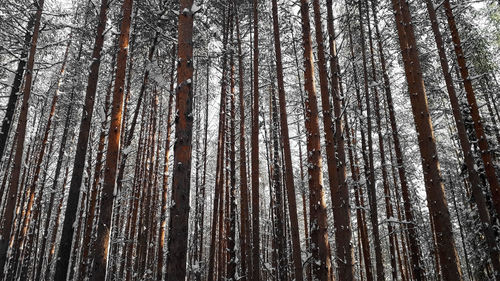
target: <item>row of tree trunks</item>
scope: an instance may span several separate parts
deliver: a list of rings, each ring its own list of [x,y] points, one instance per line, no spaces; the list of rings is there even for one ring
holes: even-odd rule
[[[26,26],[26,32],[24,36],[24,44],[22,53],[20,54],[20,58],[15,74],[4,117],[2,121],[2,126],[0,132],[0,160],[3,159],[4,154],[6,151],[6,144],[9,136],[9,132],[11,127],[19,94],[21,88],[26,64],[28,56],[29,47],[32,40],[33,27],[35,23],[35,17],[31,15]],[[15,142],[15,139],[12,141]]]
[[[66,280],[73,237],[74,230],[73,225],[76,218],[76,214],[78,207],[78,199],[82,182],[88,143],[90,130],[99,75],[99,70],[101,59],[101,55],[104,43],[104,33],[106,28],[108,4],[108,0],[102,0],[100,8],[97,30],[92,55],[83,111],[80,125],[72,176],[68,194],[67,205],[64,215],[63,228],[60,240],[59,249],[57,256],[56,270],[54,280],[58,281],[62,281]]]
[[[216,170],[213,207],[211,234],[211,239],[209,253],[209,257],[208,281],[213,281],[216,273],[216,262],[215,258],[216,254],[216,247],[217,227],[220,223],[219,222],[223,212],[222,208],[223,184],[223,170],[224,165],[225,137],[226,129],[225,131],[226,105],[226,90],[227,84],[225,78],[226,74],[227,60],[228,36],[227,34],[228,20],[223,23],[223,43],[222,66],[221,95],[220,101],[219,120],[217,155]],[[224,15],[226,15],[227,10],[224,10]]]
[[[392,206],[390,200],[390,193],[388,175],[386,165],[385,151],[382,132],[381,117],[380,100],[377,86],[372,86],[372,92],[374,95],[374,104],[376,124],[376,128],[379,144],[379,149],[382,173],[382,181],[385,198],[386,216],[388,220],[390,220],[393,216]],[[389,248],[392,280],[398,280],[396,258],[396,253],[398,250],[396,246],[396,239],[393,224],[389,221],[388,221],[387,227],[389,235]],[[371,66],[371,78],[374,85],[378,84],[376,65],[374,55],[374,51],[368,4],[366,2],[366,14],[368,26],[368,36]]]
[[[296,200],[295,193],[294,177],[289,136],[288,123],[288,119],[286,107],[285,88],[284,83],[282,58],[281,49],[281,42],[279,30],[279,23],[277,1],[273,0],[272,3],[273,25],[274,42],[276,58],[276,70],[278,86],[278,90],[280,117],[281,139],[283,147],[283,151],[285,166],[285,187],[287,195],[291,226],[292,250],[295,280],[299,281],[303,281],[301,252],[299,231]]]
[[[23,93],[23,98],[17,126],[15,151],[13,167],[7,195],[7,201],[3,217],[3,222],[0,231],[0,278],[4,278],[3,270],[7,257],[7,252],[9,245],[9,240],[13,229],[14,213],[20,177],[21,169],[24,165],[22,164],[25,141],[29,105],[29,101],[31,93],[35,60],[36,51],[44,4],[45,0],[41,0],[35,5],[37,9],[35,16],[33,31],[27,64],[26,65],[26,72]]]
[[[376,189],[373,146],[372,133],[371,108],[371,101],[369,85],[368,66],[367,67],[368,60],[366,56],[366,44],[363,20],[363,6],[362,1],[358,1],[358,6],[360,26],[360,36],[362,52],[363,64],[364,89],[366,108],[366,124],[367,122],[366,131],[367,139],[366,146],[368,153],[366,158],[366,149],[364,153],[365,172],[367,183],[367,189],[370,212],[370,217],[372,228],[374,242],[376,269],[376,280],[381,281],[385,278],[383,263],[384,264],[381,246],[378,218],[378,213]]]
[[[352,236],[349,190],[346,179],[346,161],[344,135],[344,128],[342,124],[342,117],[344,105],[344,95],[340,78],[340,68],[337,53],[336,39],[333,13],[332,8],[332,2],[327,0],[327,28],[329,36],[330,64],[331,86],[333,102],[334,116],[334,123],[335,127],[333,136],[335,144],[335,149],[337,183],[336,185],[337,189],[332,194],[332,207],[334,211],[334,220],[336,243],[336,254],[339,279],[346,280],[354,280],[354,254],[351,242]]]
[[[445,0],[443,3],[452,39],[457,62],[459,67],[461,77],[470,111],[471,116],[474,123],[474,127],[485,171],[486,177],[490,186],[491,195],[497,214],[500,214],[500,184],[495,169],[493,159],[485,132],[483,123],[480,115],[479,108],[470,76],[465,55],[463,50],[461,41],[450,2],[449,0]],[[500,273],[498,270],[496,278],[500,278]]]
[[[406,221],[410,223],[405,226],[405,232],[408,232],[410,255],[411,253],[411,267],[413,277],[417,280],[423,280],[424,278],[423,266],[420,255],[420,248],[417,241],[416,224],[413,213],[412,207],[412,203],[410,198],[409,189],[405,166],[403,161],[403,157],[396,119],[390,83],[382,41],[381,35],[377,24],[375,24],[375,32],[378,48],[384,86],[385,96],[388,108],[390,122],[398,171],[401,187]],[[374,19],[374,23],[378,22],[376,5],[375,1],[371,0],[371,6]]]
[[[356,140],[354,130],[354,128],[349,131],[349,125],[347,112],[344,117],[346,120],[346,132],[351,173],[355,183],[355,193],[356,213],[359,231],[359,235],[361,236],[361,243],[365,272],[367,280],[373,280],[373,272],[370,249],[370,245],[369,243],[366,222],[366,215],[364,209],[364,203],[362,187],[360,183],[361,175],[359,171],[359,166],[356,150]],[[360,108],[360,88],[357,73],[357,69],[355,61],[355,56],[350,22],[347,23],[349,38],[349,44],[354,83],[356,96],[358,101],[358,108]],[[361,130],[363,155],[364,156],[365,139],[363,130]],[[356,109],[356,115],[359,115]],[[358,118],[360,117],[356,116],[354,117]]]
[[[427,10],[431,21],[431,25],[438,51],[441,66],[451,104],[458,135],[460,146],[462,150],[468,174],[468,179],[471,186],[473,197],[476,203],[488,247],[493,269],[497,272],[496,279],[500,280],[500,262],[498,250],[495,240],[495,235],[492,228],[492,223],[481,186],[481,181],[477,172],[474,167],[475,163],[467,133],[461,111],[459,100],[456,93],[448,63],[448,59],[444,47],[443,39],[439,27],[435,8],[431,0],[426,0]],[[490,180],[490,187],[493,187],[492,183]],[[495,177],[493,184],[497,178]]]

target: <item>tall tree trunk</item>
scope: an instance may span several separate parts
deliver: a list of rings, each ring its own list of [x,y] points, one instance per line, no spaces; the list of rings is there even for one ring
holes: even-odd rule
[[[172,113],[174,94],[174,86],[175,61],[176,48],[172,45],[171,60],[171,67],[169,79],[170,79],[169,93],[167,115],[167,128],[165,144],[165,150],[164,161],[162,185],[161,208],[160,215],[161,219],[160,224],[160,229],[158,245],[159,245],[158,254],[157,277],[161,278],[163,277],[164,257],[164,251],[166,231],[167,217],[167,207],[168,185],[168,176],[169,160],[171,139],[172,117]]]
[[[427,97],[424,84],[413,27],[407,1],[392,0],[393,7],[395,14],[399,38],[408,85],[412,107],[419,144],[427,196],[429,211],[433,221],[438,242],[438,253],[442,268],[442,277],[446,280],[462,280],[462,274],[459,260],[457,255],[447,203],[444,192],[444,186],[441,179],[439,163],[433,129],[428,107]]]
[[[63,227],[57,259],[56,270],[54,280],[58,281],[62,281],[66,280],[73,237],[74,230],[73,225],[76,218],[76,214],[78,206],[78,199],[82,182],[85,159],[94,106],[95,97],[99,75],[99,70],[101,59],[101,54],[104,43],[104,32],[106,27],[108,3],[107,0],[102,0],[100,10],[99,19],[91,61],[90,70],[86,92],[85,101],[80,126],[77,144],[77,149],[74,160],[73,170],[65,212],[64,216]]]
[[[194,11],[192,10],[193,0],[180,0],[180,9],[178,28],[178,54],[176,108],[176,120],[174,154],[174,164],[172,186],[172,198],[174,203],[170,210],[168,247],[166,264],[167,264],[166,280],[184,280],[186,273],[186,262],[188,231],[189,205],[191,160],[191,154],[192,148],[191,144],[193,119],[192,114],[192,107],[193,95],[192,88],[193,66],[193,46],[192,42],[193,34],[193,21]]]
[[[24,36],[24,43],[23,47],[15,74],[11,90],[7,104],[5,112],[5,116],[3,117],[1,130],[0,131],[0,160],[2,159],[5,151],[10,129],[11,127],[13,118],[15,113],[15,109],[22,84],[24,72],[24,69],[26,65],[30,43],[32,40],[32,36],[33,28],[35,21],[35,17],[29,14],[29,19],[26,28],[26,32]],[[17,140],[13,139],[12,141],[14,142]]]
[[[219,120],[218,141],[217,150],[215,184],[214,192],[213,211],[210,248],[209,251],[209,261],[208,281],[213,281],[215,276],[216,264],[215,258],[216,254],[216,241],[218,221],[222,207],[221,201],[223,189],[223,172],[225,140],[226,94],[226,82],[225,78],[226,74],[227,58],[227,28],[226,30],[227,23],[226,19],[223,24],[223,43],[222,66],[221,93],[220,103]]]
[[[340,280],[354,280],[354,254],[351,241],[352,237],[351,216],[349,192],[346,180],[346,161],[344,137],[344,129],[342,124],[343,104],[344,95],[341,87],[340,76],[340,68],[337,53],[335,34],[334,20],[331,0],[327,0],[327,28],[329,36],[330,63],[331,81],[334,115],[334,124],[333,137],[335,144],[335,152],[337,175],[337,181],[334,199],[332,201],[334,217],[336,244],[336,254],[338,269],[338,275]]]
[[[412,203],[410,199],[408,183],[404,164],[402,151],[397,126],[391,90],[389,77],[387,69],[385,56],[383,51],[382,40],[378,25],[379,24],[375,24],[375,29],[382,71],[386,101],[388,106],[389,116],[394,144],[394,148],[396,156],[399,178],[400,178],[405,216],[407,221],[414,225],[406,225],[403,227],[407,229],[409,240],[409,247],[411,258],[411,266],[413,277],[417,280],[424,280],[424,275],[423,264],[420,257],[420,249],[418,243],[416,229],[416,222],[413,215],[412,207]],[[375,2],[376,1],[370,0],[375,23],[378,23],[377,12]]]
[[[121,124],[122,118],[124,91],[127,61],[133,0],[125,0],[122,6],[123,16],[121,25],[119,38],[116,70],[114,86],[112,107],[110,120],[111,120],[108,136],[108,144],[104,169],[105,171],[103,185],[100,196],[100,213],[97,228],[96,248],[92,255],[95,263],[91,280],[105,280],[108,257],[108,251],[110,243],[111,217],[112,216],[114,199],[119,193],[116,189],[116,177],[120,143]]]
[[[250,236],[250,223],[248,205],[248,191],[246,161],[246,148],[245,119],[244,80],[244,74],[243,55],[239,19],[239,14],[237,8],[235,8],[236,33],[238,53],[238,73],[239,79],[238,83],[239,91],[239,114],[240,122],[239,127],[240,133],[239,150],[240,172],[240,210],[241,214],[240,223],[241,224],[240,231],[241,266],[242,281],[250,280],[251,263],[250,248],[251,243]],[[208,89],[208,81],[207,83],[207,91]]]
[[[252,274],[253,280],[257,281],[261,281],[260,270],[260,226],[259,181],[259,34],[258,29],[259,21],[258,0],[253,0],[253,45],[253,108],[252,110],[253,114],[251,130],[251,163],[252,209]]]
[[[288,201],[288,205],[290,217],[292,242],[293,245],[292,252],[294,271],[295,280],[299,281],[303,280],[300,240],[297,212],[297,206],[295,194],[294,176],[293,169],[289,136],[287,111],[286,106],[285,90],[281,49],[281,42],[279,30],[279,25],[277,1],[273,0],[272,5],[273,22],[274,42],[276,57],[276,67],[278,87],[279,106],[280,114],[281,139],[283,147],[283,153],[285,165],[285,187]]]
[[[366,165],[368,169],[365,173],[367,173],[367,188],[370,210],[370,218],[372,226],[374,244],[376,267],[376,279],[380,281],[384,280],[385,276],[384,271],[383,260],[379,230],[377,200],[376,183],[374,163],[374,157],[372,135],[371,111],[368,75],[367,70],[367,65],[366,50],[364,29],[363,16],[363,9],[362,1],[358,1],[358,6],[360,26],[361,43],[363,62],[363,69],[364,85],[366,109],[367,137],[367,142],[368,156]]]
[[[281,166],[280,165],[280,143],[277,130],[279,129],[279,123],[277,110],[276,95],[274,87],[274,81],[272,81],[271,88],[271,117],[272,115],[271,124],[271,133],[273,148],[272,150],[273,154],[271,157],[273,162],[272,169],[272,185],[275,195],[273,207],[274,217],[274,232],[276,239],[274,239],[277,245],[277,268],[275,268],[277,272],[276,276],[277,280],[286,280],[286,267],[287,267],[285,251],[286,251],[286,241],[285,243],[286,235],[284,225],[286,218],[283,213],[284,205],[282,186]]]
[[[472,83],[467,64],[466,58],[462,48],[462,44],[455,20],[451,5],[449,0],[444,0],[443,4],[451,33],[453,43],[456,57],[465,91],[472,119],[474,123],[474,127],[485,170],[486,177],[490,186],[491,195],[497,214],[500,215],[500,186],[498,176],[495,170],[493,159],[489,146],[487,137],[485,133]],[[500,278],[500,271],[497,270],[496,278]]]
[[[230,42],[231,46],[230,57],[230,90],[231,88],[230,101],[231,108],[230,111],[230,128],[229,141],[230,145],[229,150],[229,202],[229,227],[227,231],[227,241],[227,270],[226,279],[232,281],[238,280],[238,277],[236,273],[237,266],[236,247],[236,155],[235,144],[236,140],[235,133],[236,118],[235,105],[235,88],[234,71],[235,73],[234,63],[233,44],[234,46],[233,33],[233,28],[234,24],[232,21],[230,31]],[[232,14],[234,18],[234,11]]]
[[[494,233],[492,227],[492,223],[484,195],[482,191],[480,178],[474,167],[475,161],[471,149],[471,145],[468,138],[460,107],[459,100],[456,93],[448,64],[447,56],[444,48],[444,44],[441,33],[439,29],[436,12],[433,4],[431,0],[426,0],[427,9],[430,19],[440,59],[441,66],[452,108],[454,118],[460,144],[467,169],[469,182],[471,186],[474,201],[476,202],[480,219],[482,223],[483,233],[484,231],[493,268],[497,272],[496,279],[500,281],[500,263],[498,249],[496,245]]]
[[[17,127],[17,142],[15,150],[13,170],[11,176],[5,209],[3,216],[3,221],[0,233],[0,277],[3,277],[3,269],[6,262],[9,240],[13,226],[13,222],[16,199],[16,195],[19,187],[20,172],[21,172],[25,140],[30,97],[31,92],[36,51],[44,3],[44,0],[39,0],[37,5],[37,11],[35,15],[33,34],[26,68],[26,72],[23,93],[23,99]]]
[[[79,280],[83,281],[87,274],[87,269],[92,261],[88,261],[89,253],[92,247],[91,244],[91,237],[94,227],[94,219],[97,215],[96,210],[98,190],[98,186],[102,177],[101,177],[104,160],[103,160],[106,141],[106,132],[110,107],[112,88],[116,58],[116,56],[113,56],[111,67],[112,77],[107,90],[104,105],[104,119],[101,124],[101,131],[99,135],[99,140],[96,158],[96,164],[94,170],[94,176],[92,184],[90,188],[89,205],[85,219],[85,228],[83,232],[82,253],[81,261],[79,267]]]
[[[301,0],[300,8],[302,23],[302,37],[304,48],[304,67],[305,89],[307,94],[305,102],[306,115],[305,124],[307,133],[308,169],[309,178],[310,200],[311,246],[312,259],[313,279],[323,281],[331,280],[331,264],[327,228],[326,202],[324,196],[322,166],[319,125],[318,116],[318,109],[316,97],[316,91],[314,83],[314,72],[309,14],[309,0]]]

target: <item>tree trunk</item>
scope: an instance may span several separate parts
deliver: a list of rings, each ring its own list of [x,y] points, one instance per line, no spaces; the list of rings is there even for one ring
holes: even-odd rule
[[[236,7],[235,9],[236,30],[238,54],[238,73],[239,79],[238,83],[239,91],[239,112],[240,122],[239,126],[240,132],[239,152],[240,170],[240,210],[241,214],[240,223],[240,238],[241,260],[241,269],[242,277],[241,281],[251,280],[249,275],[251,270],[251,264],[250,247],[251,243],[250,236],[250,223],[248,205],[248,191],[246,161],[246,148],[245,119],[244,81],[244,74],[243,55],[239,19],[239,14]],[[207,92],[208,90],[208,81],[207,83]]]
[[[330,64],[332,94],[334,111],[334,123],[335,127],[333,134],[334,141],[337,174],[337,181],[335,193],[332,202],[333,206],[336,243],[336,254],[338,269],[338,275],[340,280],[354,280],[354,254],[351,241],[352,237],[351,216],[349,192],[346,180],[346,161],[344,137],[344,129],[342,124],[343,104],[344,95],[341,87],[340,78],[340,68],[337,53],[335,34],[334,20],[331,0],[327,0],[327,28],[329,36]]]
[[[258,0],[253,0],[253,45],[253,108],[252,110],[253,114],[251,130],[251,163],[252,209],[252,275],[254,281],[261,281],[260,270],[260,227],[259,180],[259,38],[258,27],[259,23],[258,6]]]
[[[26,32],[24,36],[24,48],[21,53],[17,68],[15,74],[11,90],[7,104],[6,108],[5,115],[2,121],[2,126],[0,132],[0,160],[2,159],[6,150],[6,145],[8,138],[10,129],[15,112],[15,108],[17,103],[19,91],[21,88],[24,73],[24,69],[26,65],[30,43],[32,39],[33,26],[35,22],[35,18],[30,15],[30,18],[27,24],[26,28]],[[16,141],[14,138],[13,143]]]
[[[83,237],[82,248],[83,246],[81,261],[79,267],[79,280],[83,281],[87,274],[87,267],[92,263],[88,259],[91,246],[91,235],[94,228],[94,219],[96,216],[96,206],[97,202],[98,186],[100,182],[104,161],[103,159],[106,142],[106,132],[110,107],[110,102],[113,82],[110,81],[106,94],[104,105],[104,114],[105,118],[101,124],[101,132],[100,132],[96,158],[96,164],[94,170],[94,178],[90,189],[89,206],[85,220],[85,227]],[[113,56],[111,67],[111,72],[113,72],[115,67],[116,56]],[[112,81],[114,76],[112,73]]]
[[[447,207],[447,203],[444,192],[444,186],[441,179],[439,163],[433,129],[428,107],[427,97],[424,84],[413,27],[409,10],[408,3],[404,1],[392,0],[393,7],[395,14],[400,46],[402,53],[411,101],[413,114],[418,137],[429,210],[435,228],[436,236],[439,241],[437,249],[442,268],[442,277],[446,280],[462,280],[462,275],[454,241],[449,211]]]
[[[95,97],[99,75],[99,68],[101,60],[101,53],[104,43],[104,33],[106,26],[108,5],[107,0],[102,0],[100,9],[99,20],[92,56],[90,70],[86,92],[85,100],[79,132],[77,146],[73,168],[73,173],[69,190],[69,195],[67,201],[67,205],[64,216],[63,227],[57,259],[55,278],[54,281],[62,281],[66,280],[74,231],[73,226],[76,216],[78,205],[78,199],[80,191],[85,163],[84,159],[86,155],[89,135],[93,112]]]
[[[95,263],[91,280],[105,280],[106,276],[106,269],[108,258],[108,252],[110,240],[111,218],[114,198],[118,195],[116,188],[116,177],[120,143],[120,139],[125,80],[129,42],[130,28],[133,0],[124,0],[122,7],[123,15],[118,46],[117,62],[113,95],[112,107],[110,120],[111,120],[108,136],[108,144],[104,172],[105,170],[103,185],[100,196],[100,212],[97,229],[96,248],[92,255]]]
[[[170,83],[168,104],[167,115],[167,128],[165,144],[165,151],[163,173],[162,189],[161,208],[160,215],[161,219],[160,224],[160,229],[158,245],[159,245],[158,254],[157,277],[161,278],[163,277],[164,257],[164,250],[166,233],[167,215],[167,207],[168,185],[168,174],[169,160],[171,139],[172,117],[172,113],[174,94],[174,83],[175,61],[176,48],[172,46],[171,60]]]
[[[16,199],[16,195],[19,187],[20,172],[23,165],[23,156],[29,106],[29,101],[31,92],[36,51],[44,3],[44,0],[39,0],[37,5],[37,11],[35,15],[33,34],[26,68],[26,72],[23,93],[23,99],[17,127],[17,141],[14,158],[14,163],[9,186],[5,208],[0,236],[0,277],[3,277],[3,269],[6,262],[9,239],[13,226],[13,222]]]
[[[319,125],[318,116],[318,109],[316,97],[316,91],[314,83],[314,72],[309,14],[309,0],[301,0],[301,4],[300,8],[302,23],[302,38],[304,46],[305,89],[307,94],[305,102],[306,115],[305,124],[307,136],[308,165],[307,163],[309,178],[310,200],[311,247],[313,275],[314,280],[324,281],[331,280],[331,266],[327,228],[327,223],[326,204],[324,196],[322,166]]]
[[[484,127],[481,118],[475,94],[469,72],[465,55],[463,51],[460,37],[454,17],[451,5],[449,0],[444,0],[443,4],[451,33],[453,43],[456,57],[465,91],[472,119],[474,123],[474,127],[485,170],[487,180],[489,184],[493,202],[496,209],[497,214],[500,215],[500,184],[495,169],[492,155],[489,146],[487,137],[484,131]],[[500,278],[500,271],[497,270],[496,279]]]
[[[473,198],[477,204],[479,216],[482,223],[483,231],[485,235],[493,268],[497,272],[496,279],[500,281],[500,263],[498,249],[496,245],[495,236],[492,227],[491,219],[487,207],[485,198],[480,184],[481,182],[478,174],[474,167],[475,161],[471,149],[471,145],[468,138],[460,107],[459,100],[456,93],[448,64],[447,56],[444,48],[444,44],[441,33],[439,29],[436,12],[433,4],[431,0],[426,0],[427,9],[431,22],[431,24],[439,55],[442,70],[450,100],[460,145],[462,149],[468,175],[469,182],[472,190]]]
[[[297,212],[297,206],[295,194],[294,176],[293,169],[289,137],[288,122],[286,107],[285,89],[284,82],[281,48],[281,42],[279,30],[279,25],[277,1],[273,0],[272,5],[273,22],[274,42],[276,57],[276,66],[278,89],[281,133],[285,166],[285,187],[287,195],[290,218],[292,242],[293,245],[292,252],[295,280],[299,281],[303,280],[300,240]]]
[[[167,263],[166,280],[184,280],[186,273],[186,261],[188,230],[189,206],[191,159],[191,154],[192,148],[191,144],[193,119],[192,114],[192,107],[193,95],[192,88],[193,66],[193,46],[192,42],[193,28],[193,20],[194,12],[191,10],[193,5],[193,0],[180,0],[180,9],[178,28],[178,63],[177,72],[176,115],[175,121],[176,125],[175,132],[174,159],[174,164],[172,186],[172,193],[173,205],[170,210],[168,247],[166,265]]]

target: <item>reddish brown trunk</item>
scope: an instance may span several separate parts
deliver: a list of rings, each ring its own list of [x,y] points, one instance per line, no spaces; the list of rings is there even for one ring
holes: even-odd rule
[[[104,169],[105,171],[103,185],[100,196],[100,213],[97,228],[97,247],[93,253],[94,267],[94,271],[91,276],[91,280],[104,280],[106,276],[106,270],[110,237],[111,219],[114,199],[117,195],[116,184],[116,176],[119,151],[124,92],[125,80],[129,42],[130,28],[133,0],[124,0],[122,7],[123,15],[118,46],[117,63],[113,95],[113,104],[111,112],[111,121],[108,136],[108,144]]]
[[[439,29],[436,12],[431,0],[426,0],[427,9],[430,19],[439,55],[442,70],[453,111],[453,114],[457,130],[459,139],[467,169],[469,182],[471,186],[473,197],[477,205],[480,218],[491,258],[493,269],[497,272],[496,279],[500,281],[500,262],[498,250],[495,240],[495,236],[491,227],[491,222],[490,215],[488,211],[484,195],[480,185],[480,179],[478,174],[474,167],[475,163],[463,118],[461,114],[459,100],[456,93],[448,64],[447,56],[444,48],[444,44],[441,33]]]
[[[381,65],[387,104],[388,108],[393,140],[397,163],[399,178],[400,178],[406,221],[415,224],[411,203],[405,167],[403,161],[403,156],[400,143],[391,91],[389,77],[387,72],[385,56],[383,52],[382,41],[379,29],[377,24],[375,24],[375,29]],[[423,280],[424,278],[423,264],[420,260],[420,251],[417,239],[417,234],[414,227],[409,227],[405,226],[408,233],[409,247],[411,258],[411,265],[413,276],[416,280]],[[374,18],[374,22],[378,22],[376,7],[375,3],[372,0],[371,5]]]
[[[497,214],[500,214],[500,184],[495,169],[492,155],[489,146],[487,137],[485,133],[471,79],[470,78],[469,72],[465,55],[463,51],[460,37],[454,17],[451,5],[449,0],[445,0],[443,3],[448,22],[449,29],[450,29],[456,57],[465,91],[472,119],[474,123],[474,127],[485,170],[486,176],[489,184],[493,202],[496,209]],[[497,269],[497,278],[500,278],[500,273]]]
[[[300,9],[301,13],[304,50],[305,84],[305,88],[307,95],[305,102],[306,115],[305,124],[307,135],[308,166],[310,198],[311,247],[313,275],[316,280],[324,281],[331,280],[331,265],[327,229],[327,225],[326,204],[324,196],[321,152],[318,116],[318,109],[316,97],[316,91],[314,83],[314,69],[313,62],[309,15],[309,0],[301,0],[301,4]]]
[[[393,7],[395,14],[399,38],[411,101],[413,114],[418,137],[425,183],[427,196],[428,206],[435,230],[436,235],[439,239],[437,250],[441,264],[442,277],[446,280],[462,280],[462,275],[454,241],[449,211],[447,207],[447,203],[444,192],[444,186],[441,180],[439,163],[431,118],[430,118],[427,99],[418,53],[411,17],[409,10],[408,3],[403,1],[392,0]],[[442,237],[448,237],[448,239],[442,239]]]
[[[110,106],[110,101],[112,89],[112,82],[110,82],[106,94],[104,106],[104,114],[105,118],[101,125],[101,131],[99,136],[99,140],[96,158],[96,165],[94,171],[94,178],[90,189],[89,206],[85,220],[85,226],[82,245],[82,255],[80,265],[80,272],[79,279],[83,281],[87,274],[86,273],[91,240],[91,236],[94,224],[94,220],[96,213],[97,193],[98,193],[97,189],[101,178],[103,162],[104,150],[106,142],[106,131]],[[111,71],[114,70],[115,63],[114,55],[112,64]]]
[[[168,248],[166,264],[167,263],[166,280],[184,280],[186,273],[186,261],[188,230],[189,206],[191,159],[191,154],[192,148],[191,144],[193,119],[192,114],[192,108],[193,94],[192,89],[193,67],[193,47],[192,43],[193,33],[193,20],[194,12],[191,10],[193,5],[193,0],[180,0],[179,11],[183,11],[179,14],[178,31],[178,55],[177,78],[176,109],[177,114],[175,120],[176,126],[175,130],[174,163],[172,186],[172,197],[173,205],[170,210]]]
[[[7,196],[7,200],[3,217],[3,221],[0,234],[0,270],[0,277],[3,277],[3,269],[6,261],[9,239],[12,229],[12,224],[14,216],[15,205],[19,182],[23,156],[28,114],[29,106],[29,100],[31,93],[34,66],[35,62],[35,57],[44,2],[44,0],[39,0],[37,5],[37,11],[35,17],[34,28],[28,60],[26,68],[26,72],[23,93],[23,99],[17,127],[17,141],[14,159],[14,163]]]
[[[294,177],[288,127],[288,120],[286,108],[286,103],[283,70],[281,48],[281,42],[279,30],[279,25],[277,1],[273,0],[272,5],[274,39],[276,58],[276,67],[278,87],[281,133],[285,166],[285,185],[287,196],[291,227],[292,247],[294,272],[295,280],[299,281],[303,281],[300,240],[295,192]]]

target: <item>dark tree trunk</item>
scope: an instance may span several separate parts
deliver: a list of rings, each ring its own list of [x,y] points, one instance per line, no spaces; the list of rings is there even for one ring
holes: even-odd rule
[[[36,52],[43,9],[44,4],[44,0],[39,0],[36,5],[37,9],[34,20],[33,35],[31,39],[31,43],[28,60],[27,62],[22,104],[19,117],[16,134],[17,138],[15,148],[14,163],[11,176],[5,209],[3,216],[3,221],[0,234],[0,277],[3,277],[3,269],[6,262],[9,240],[13,227],[13,223],[16,200],[16,196],[18,192],[21,169],[23,165],[23,156],[26,132],[27,122],[29,107],[29,101],[31,93]]]
[[[102,0],[100,9],[99,20],[91,61],[90,72],[89,74],[84,106],[81,120],[73,169],[73,173],[69,189],[69,194],[64,216],[63,227],[57,258],[56,271],[54,280],[59,281],[64,281],[68,272],[69,260],[74,230],[73,225],[75,221],[78,204],[78,199],[82,182],[84,168],[90,130],[93,112],[95,97],[99,75],[99,70],[101,59],[101,53],[104,43],[104,33],[106,26],[108,5],[107,0]]]

